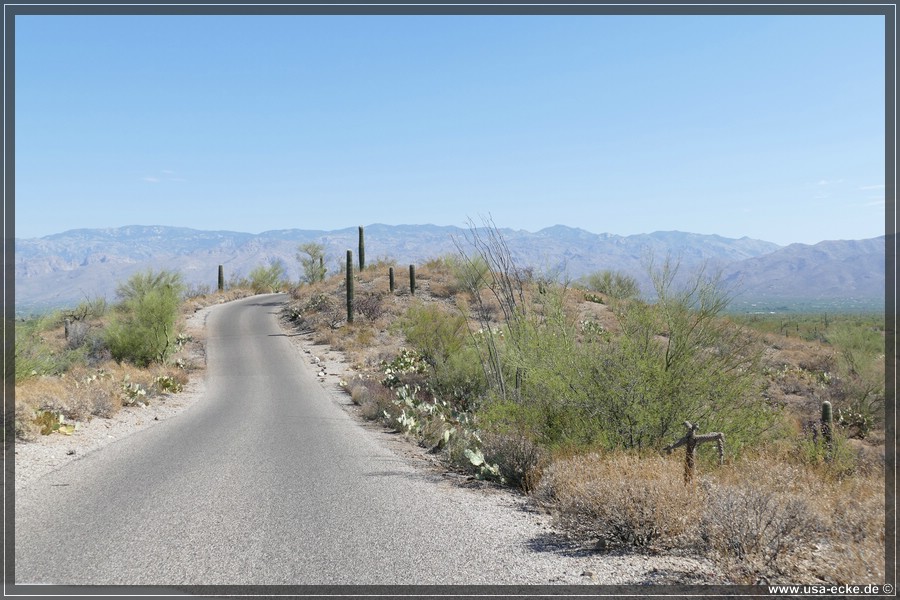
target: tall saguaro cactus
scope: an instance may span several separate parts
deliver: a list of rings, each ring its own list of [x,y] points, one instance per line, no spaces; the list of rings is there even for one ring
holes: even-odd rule
[[[395,277],[394,268],[390,266],[389,271],[389,289],[392,294],[395,290]]]
[[[347,307],[347,322],[352,324],[353,320],[354,287],[353,286],[354,280],[352,251],[347,249],[346,262],[346,273]]]
[[[365,251],[364,230],[364,226],[359,226],[359,237],[358,250],[359,270],[363,271],[365,267]]]
[[[223,265],[218,265],[218,286],[217,288],[219,292],[224,292],[224,270]]]
[[[415,288],[416,284],[415,275],[415,266],[411,264],[409,267],[410,291],[411,295],[415,295]]]
[[[687,434],[672,444],[664,448],[668,455],[675,449],[682,446],[686,446],[685,468],[684,475],[685,484],[693,481],[695,470],[695,461],[696,447],[701,444],[706,442],[713,441],[717,442],[720,466],[724,461],[724,434],[720,432],[715,432],[699,435],[695,434],[700,425],[685,421],[683,424],[688,430]]]

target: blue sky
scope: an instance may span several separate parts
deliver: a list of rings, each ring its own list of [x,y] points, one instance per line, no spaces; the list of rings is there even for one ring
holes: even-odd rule
[[[16,16],[16,237],[39,237],[75,228],[144,224],[256,232],[275,229],[336,229],[370,223],[460,225],[489,212],[498,225],[532,231],[557,224],[622,235],[670,230],[762,239],[782,244],[876,237],[885,233],[884,19],[872,16]]]

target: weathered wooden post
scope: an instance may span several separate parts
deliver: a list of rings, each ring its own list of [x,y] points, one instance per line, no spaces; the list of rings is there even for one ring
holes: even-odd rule
[[[411,295],[415,295],[415,284],[416,286],[415,277],[415,266],[411,264],[409,267],[410,291]]]
[[[217,288],[220,293],[224,291],[224,270],[223,265],[218,265],[218,284]]]
[[[394,268],[390,266],[389,271],[389,288],[391,293],[394,293],[395,289],[395,277]]]
[[[668,455],[675,449],[682,446],[686,446],[685,468],[684,475],[685,484],[693,481],[695,470],[695,461],[696,447],[703,443],[711,441],[717,441],[719,460],[720,465],[724,463],[724,434],[720,432],[716,432],[700,435],[695,434],[700,425],[685,421],[683,424],[688,430],[687,434],[672,444],[664,448]]]
[[[346,261],[346,278],[347,300],[347,323],[353,323],[353,303],[354,299],[353,278],[353,259],[351,250],[347,250]]]

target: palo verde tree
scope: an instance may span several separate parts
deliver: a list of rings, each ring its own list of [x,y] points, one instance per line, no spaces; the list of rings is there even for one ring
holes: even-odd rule
[[[284,264],[281,260],[274,260],[267,266],[259,266],[253,269],[249,275],[249,281],[251,289],[256,293],[272,293],[280,291],[287,287],[286,274],[286,270]]]
[[[144,367],[152,362],[164,362],[174,348],[176,321],[185,286],[181,273],[163,270],[157,273],[150,270],[132,276],[128,281],[118,286],[116,292],[120,302],[116,305],[105,334],[107,346],[115,360],[131,362]]]
[[[315,242],[309,242],[300,245],[298,248],[297,258],[301,265],[303,272],[303,280],[307,283],[316,283],[324,280],[327,270],[324,263],[324,258],[325,254],[323,245]]]
[[[752,335],[728,321],[723,313],[731,299],[719,273],[708,274],[704,268],[678,282],[679,263],[670,256],[657,268],[651,257],[645,262],[657,297],[653,304],[636,300],[612,305],[621,325],[621,335],[598,351],[593,370],[593,401],[589,404],[591,415],[605,423],[607,439],[615,446],[634,448],[659,448],[684,421],[699,422],[725,434],[733,450],[752,442],[771,424],[774,416],[765,404],[758,388],[760,348]]]

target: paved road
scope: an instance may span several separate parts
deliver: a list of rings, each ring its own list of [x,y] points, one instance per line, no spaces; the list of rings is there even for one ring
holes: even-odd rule
[[[208,316],[207,394],[183,413],[94,452],[31,484],[16,495],[15,578],[18,584],[40,583],[120,585],[399,584],[500,584],[545,583],[560,573],[560,558],[531,550],[522,532],[523,514],[493,514],[477,494],[435,481],[435,476],[419,472],[354,421],[317,382],[311,367],[278,326],[277,315],[286,295],[265,295],[219,306]]]

